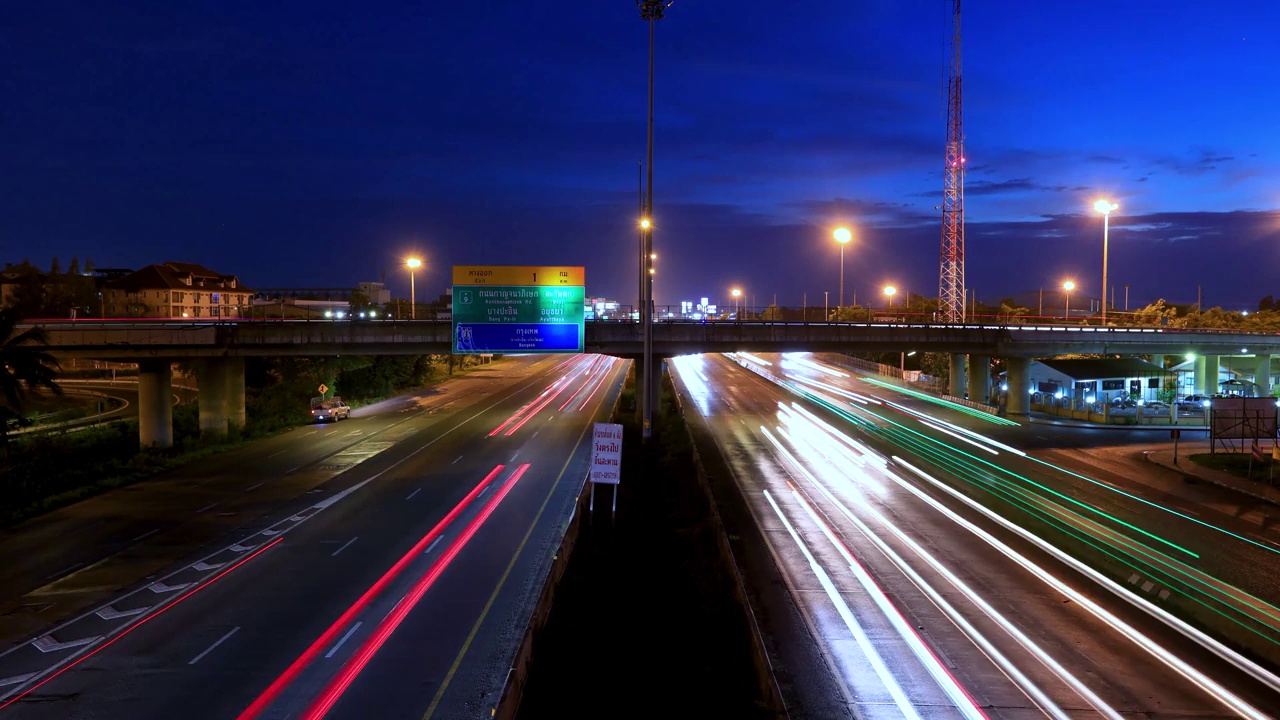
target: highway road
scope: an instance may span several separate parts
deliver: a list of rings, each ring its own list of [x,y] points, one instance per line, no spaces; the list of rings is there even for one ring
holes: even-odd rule
[[[607,419],[628,364],[621,360],[591,355],[512,359],[448,382],[427,394],[357,411],[350,422],[302,428],[171,476],[110,494],[20,528],[0,539],[0,552],[47,547],[56,554],[4,572],[30,586],[42,570],[71,560],[82,567],[35,588],[15,588],[6,601],[24,621],[5,628],[10,641],[0,660],[0,716],[20,718],[282,718],[453,717],[487,715],[499,692],[587,470],[590,422]],[[20,608],[70,596],[57,610],[67,621],[30,631],[44,611]],[[76,530],[111,538],[100,560],[86,543],[67,543]],[[127,520],[112,516],[128,504]]]
[[[1274,717],[1280,708],[1280,678],[1175,616],[1191,607],[1198,622],[1266,644],[1279,638],[1269,571],[1280,557],[1280,545],[1245,519],[1219,525],[1216,512],[1196,510],[1175,491],[1152,501],[1150,480],[1116,484],[1039,459],[1051,447],[1073,451],[1088,447],[1089,438],[1076,430],[1013,424],[900,391],[890,384],[806,354],[768,355],[738,353],[733,356],[688,356],[672,361],[688,414],[704,421],[739,486],[801,614],[842,693],[847,717]]]

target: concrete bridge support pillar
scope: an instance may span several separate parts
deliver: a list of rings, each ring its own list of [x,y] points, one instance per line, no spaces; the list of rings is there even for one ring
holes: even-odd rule
[[[643,393],[650,392],[652,410],[655,420],[662,411],[661,402],[661,386],[664,379],[664,373],[666,366],[665,358],[654,356],[653,361],[655,365],[653,376],[654,386],[649,388],[644,387],[644,358],[643,355],[633,357],[633,371],[635,375],[635,408],[637,421],[643,422],[642,411],[642,403]]]
[[[234,418],[242,426],[244,414],[244,364],[241,358],[209,358],[197,361],[196,370],[198,386],[199,422],[201,438],[221,438],[227,435]]]
[[[156,449],[172,447],[173,443],[172,411],[173,403],[171,363],[166,360],[150,360],[139,363],[138,391],[139,413],[140,447],[144,449]]]
[[[1257,386],[1257,394],[1260,396],[1271,396],[1271,356],[1268,354],[1261,354],[1256,357],[1255,374],[1255,382]]]
[[[949,357],[949,394],[953,397],[963,397],[966,389],[965,366],[965,355],[960,353],[952,353]]]
[[[1206,367],[1205,380],[1205,386],[1204,394],[1211,395],[1218,393],[1221,389],[1219,382],[1220,378],[1221,356],[1217,355],[1205,355],[1204,359]]]
[[[977,402],[986,403],[990,402],[990,357],[970,354],[968,366],[968,377],[969,399]]]
[[[1030,362],[1029,358],[1011,357],[1005,359],[1007,371],[1006,413],[1010,416],[1019,416],[1026,417],[1029,413],[1030,387],[1029,372]]]
[[[243,429],[246,420],[245,397],[245,360],[241,358],[226,358],[227,398],[229,427],[238,430]]]
[[[1193,376],[1193,388],[1194,394],[1207,394],[1206,383],[1207,369],[1206,357],[1202,355],[1196,355]]]

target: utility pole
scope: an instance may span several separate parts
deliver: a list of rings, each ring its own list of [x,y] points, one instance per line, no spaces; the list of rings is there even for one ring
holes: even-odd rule
[[[1041,317],[1043,316],[1043,287],[1041,287],[1039,291],[1039,305],[1038,316]]]
[[[643,218],[647,225],[644,229],[645,240],[642,261],[647,268],[643,276],[644,292],[642,313],[644,345],[643,351],[642,438],[647,442],[652,436],[653,407],[659,394],[655,386],[652,326],[653,302],[652,292],[653,288],[653,229],[655,224],[653,214],[654,76],[654,42],[656,22],[663,17],[665,10],[672,2],[661,0],[635,0],[641,17],[649,23],[648,106],[646,168],[647,176]]]
[[[1129,287],[1131,287],[1127,284],[1123,286],[1125,291],[1124,296],[1124,308],[1125,312],[1129,312]]]

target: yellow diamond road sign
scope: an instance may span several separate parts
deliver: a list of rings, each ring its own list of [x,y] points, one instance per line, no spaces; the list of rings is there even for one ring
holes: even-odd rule
[[[323,394],[327,393],[328,389],[329,389],[328,386],[322,383],[318,388],[318,392],[323,395]]]

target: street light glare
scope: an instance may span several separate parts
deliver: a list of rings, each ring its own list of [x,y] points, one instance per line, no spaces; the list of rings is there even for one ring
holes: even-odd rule
[[[652,260],[656,260],[657,258],[657,254],[655,253],[650,253],[650,259]]]
[[[406,260],[406,266],[412,269],[417,269],[422,265],[422,261],[418,258],[412,257]]]
[[[1075,289],[1076,285],[1073,281],[1068,280],[1063,283],[1063,289],[1067,291],[1071,291]]]
[[[1115,204],[1105,199],[1100,199],[1095,202],[1094,209],[1102,214],[1107,215],[1112,211],[1118,209],[1118,204]]]
[[[852,238],[852,233],[848,228],[840,227],[833,231],[833,236],[836,241],[842,244],[846,244],[850,242]]]
[[[885,286],[883,290],[884,294],[888,296],[892,296],[896,294],[897,290],[894,286],[888,285],[890,286]]]
[[[742,291],[737,288],[731,289],[731,294],[734,298],[738,298],[742,295]]]
[[[648,230],[651,226],[651,222],[648,218],[644,218],[640,220],[640,228]]]

